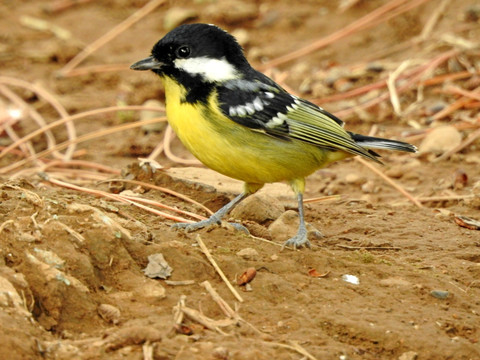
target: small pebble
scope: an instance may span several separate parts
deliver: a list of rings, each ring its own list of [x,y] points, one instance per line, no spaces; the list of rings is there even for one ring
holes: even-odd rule
[[[422,142],[419,147],[419,154],[432,153],[440,155],[454,148],[460,144],[462,140],[461,134],[455,127],[451,126],[441,126],[436,128],[429,133],[427,135]]]
[[[355,173],[350,173],[345,176],[345,181],[347,184],[356,185],[361,185],[365,183],[366,181],[366,179],[362,176],[359,175]]]
[[[214,349],[212,354],[213,358],[221,360],[228,360],[230,356],[229,350],[225,347],[221,346]]]
[[[98,313],[102,319],[109,323],[111,323],[115,325],[119,323],[121,314],[120,310],[116,307],[112,305],[108,304],[101,304],[97,309]]]
[[[157,278],[166,279],[171,276],[173,269],[169,265],[164,258],[163,254],[158,253],[147,256],[149,262],[144,270],[145,275],[151,278]]]
[[[448,291],[438,290],[433,290],[430,292],[431,296],[432,296],[439,299],[445,299],[449,297],[449,293]]]
[[[278,199],[264,194],[254,194],[243,201],[235,207],[231,213],[232,218],[246,220],[250,220],[262,224],[269,221],[272,221],[280,217],[284,212],[284,208]]]
[[[398,360],[416,360],[418,356],[418,354],[416,352],[412,351],[408,351],[399,356]]]
[[[362,192],[369,194],[374,193],[378,193],[379,189],[380,189],[378,185],[376,185],[374,181],[370,180],[369,180],[361,186],[361,187]]]
[[[255,249],[251,248],[244,248],[236,253],[237,256],[241,257],[246,260],[255,260],[259,255],[259,254]]]

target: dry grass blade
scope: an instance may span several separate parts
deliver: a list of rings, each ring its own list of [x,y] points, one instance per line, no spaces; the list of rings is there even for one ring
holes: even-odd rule
[[[65,78],[81,76],[88,75],[103,73],[111,72],[115,72],[129,70],[130,64],[104,64],[102,65],[98,65],[86,66],[74,69],[63,75]]]
[[[106,165],[101,164],[87,161],[83,160],[73,160],[66,162],[64,161],[54,160],[45,165],[42,170],[45,172],[49,169],[53,167],[61,167],[65,168],[74,167],[82,167],[89,168],[105,173],[111,174],[120,175],[121,171]]]
[[[0,78],[0,83],[23,88],[33,92],[41,98],[45,99],[58,113],[62,118],[68,118],[69,114],[56,98],[42,87],[38,85],[29,83],[19,79],[2,76]],[[21,108],[26,110],[38,124],[41,129],[46,129],[47,126],[46,122],[37,111],[30,106],[19,97],[11,92],[8,94]],[[76,135],[76,131],[72,121],[66,121],[65,123],[69,139],[75,139]],[[73,144],[67,148],[65,155],[56,154],[57,157],[61,157],[65,160],[70,160],[75,149],[75,144]],[[44,132],[47,138],[47,143],[50,148],[55,145],[55,138],[47,129]],[[7,90],[3,89],[3,93]]]
[[[442,196],[422,197],[418,197],[417,199],[418,201],[423,203],[428,202],[433,202],[454,201],[459,201],[467,199],[471,199],[475,197],[475,195],[471,194],[467,195],[458,195]]]
[[[452,0],[442,0],[442,1],[438,7],[436,8],[423,28],[421,34],[419,35],[419,39],[420,41],[424,41],[426,40],[430,37],[432,32],[434,28],[441,16],[444,11],[451,1]]]
[[[131,123],[124,124],[93,132],[80,136],[75,139],[66,141],[57,145],[52,149],[48,149],[38,153],[35,157],[31,156],[0,169],[0,174],[7,173],[20,167],[37,158],[42,158],[50,154],[56,150],[61,150],[66,148],[73,143],[77,144],[86,141],[109,135],[118,132],[124,131],[145,125],[154,123],[160,121],[156,118],[152,119],[148,119]],[[116,110],[125,107],[115,107]],[[31,134],[21,139],[29,138]],[[58,122],[62,122],[66,119],[63,119]],[[98,110],[94,113],[99,114]],[[74,119],[73,115],[70,119]],[[19,144],[11,144],[15,146]],[[3,154],[3,151],[0,156],[0,158]],[[129,106],[124,108],[130,108]]]
[[[194,159],[190,160],[188,159],[184,159],[177,156],[171,151],[171,147],[170,146],[173,139],[175,135],[172,128],[168,125],[165,132],[163,144],[163,149],[165,153],[165,156],[171,160],[177,163],[187,165],[197,165],[201,164],[198,160]]]
[[[421,71],[416,72],[411,78],[402,85],[396,88],[397,93],[399,94],[416,85],[422,81],[426,76],[430,74],[440,65],[452,57],[458,54],[459,50],[451,50],[442,54],[431,60],[428,64],[420,66],[419,69]],[[345,117],[358,111],[359,110],[363,110],[379,104],[389,98],[390,94],[386,92],[381,95],[371,100],[354,107],[339,111],[335,112],[335,115],[341,118]]]
[[[395,114],[399,116],[402,114],[400,101],[398,95],[396,87],[396,82],[399,77],[404,70],[409,66],[411,60],[407,60],[402,62],[398,68],[389,75],[387,82],[387,86],[389,90],[390,94],[390,98]]]
[[[151,208],[147,206],[141,204],[137,202],[115,194],[108,193],[103,191],[91,189],[83,187],[52,178],[48,174],[44,173],[39,173],[40,177],[45,181],[51,183],[55,185],[90,194],[97,196],[103,197],[123,203],[129,204],[137,207],[159,216],[163,217],[167,219],[179,222],[193,222],[190,220],[168,214]]]
[[[402,194],[410,201],[418,207],[423,209],[423,206],[418,200],[405,190],[405,189],[379,170],[367,161],[361,158],[355,156],[355,160],[359,162],[371,170],[379,176],[386,182]]]
[[[456,86],[450,86],[445,90],[448,92],[455,94],[461,95],[468,98],[480,101],[480,88],[476,88],[476,89],[472,91],[468,91],[460,88]]]
[[[167,188],[155,185],[140,181],[135,180],[121,179],[110,179],[103,182],[123,182],[138,185],[147,188],[157,190],[176,197],[195,205],[207,212],[210,216],[214,213],[202,204],[196,201],[185,195],[179,193]]]
[[[429,0],[414,0],[410,1],[406,0],[393,0],[346,26],[340,30],[321,39],[305,47],[275,59],[265,64],[260,68],[263,70],[269,68],[278,66],[296,59],[307,55],[356,32],[367,29],[386,21],[404,12],[416,7]]]
[[[120,111],[139,110],[143,110],[164,111],[164,108],[156,108],[141,106],[115,106],[104,108],[91,110],[62,118],[47,125],[25,136],[17,142],[11,144],[3,149],[0,153],[0,159],[12,150],[24,143],[38,136],[55,127],[87,117],[104,114],[104,113]]]
[[[184,215],[189,216],[198,220],[204,220],[207,218],[194,213],[182,210],[166,205],[154,200],[144,198],[137,196],[132,196],[121,194],[117,195],[124,199],[135,201],[158,207],[174,212]]]
[[[298,342],[293,340],[289,342],[291,345],[279,343],[267,342],[263,342],[264,345],[276,347],[280,347],[295,351],[304,356],[302,359],[306,358],[312,360],[317,360],[317,358],[312,355],[305,350],[302,346],[300,346]]]
[[[303,202],[304,204],[308,203],[312,203],[328,201],[337,201],[342,199],[342,196],[340,195],[327,195],[329,196],[324,196],[306,199],[305,198]]]
[[[463,71],[452,73],[442,74],[422,81],[421,84],[425,86],[430,86],[451,82],[458,80],[466,79],[471,77],[474,75],[478,75],[480,74],[480,70],[476,72],[467,71]]]
[[[165,2],[165,0],[151,0],[142,8],[137,11],[128,18],[92,43],[85,47],[83,51],[78,54],[59,71],[59,75],[63,76],[67,74],[80,64],[84,60],[94,52],[117,36],[135,23],[140,20]]]
[[[239,321],[240,317],[237,312],[232,309],[228,304],[218,293],[212,286],[208,281],[203,281],[205,282],[200,283],[200,286],[204,287],[213,299],[228,318],[230,318],[235,319]]]
[[[232,285],[216,262],[208,249],[201,238],[197,233],[196,240],[199,245],[201,250],[207,258],[217,272],[220,276],[236,299],[240,302],[241,302],[245,301],[243,299],[237,291]]]

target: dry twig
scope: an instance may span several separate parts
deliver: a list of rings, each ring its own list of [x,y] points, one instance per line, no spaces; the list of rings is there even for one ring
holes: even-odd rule
[[[226,284],[229,289],[234,296],[239,302],[243,302],[244,300],[243,299],[237,291],[232,285],[223,272],[216,262],[208,249],[201,238],[199,234],[197,234],[196,239],[197,243],[199,244],[200,248],[222,279]]]
[[[339,30],[319,40],[300,49],[279,57],[268,62],[261,67],[262,70],[269,68],[278,66],[309,54],[355,33],[359,31],[364,30],[377,25],[416,7],[429,0],[391,0],[391,1],[377,8],[373,11]]]
[[[92,43],[88,45],[59,71],[59,75],[63,76],[67,74],[80,64],[84,60],[94,52],[117,36],[135,23],[140,20],[165,2],[165,0],[151,0],[142,8],[137,11],[121,23],[116,26]]]
[[[379,176],[386,182],[402,194],[410,201],[418,207],[423,209],[423,205],[409,193],[401,186],[394,181],[389,177],[365,160],[361,158],[355,156],[355,160],[367,167]]]

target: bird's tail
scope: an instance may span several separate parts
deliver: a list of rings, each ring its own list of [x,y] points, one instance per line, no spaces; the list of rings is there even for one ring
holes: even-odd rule
[[[350,133],[354,141],[359,145],[365,148],[370,149],[382,149],[409,152],[413,153],[417,152],[417,148],[415,146],[405,142],[374,137],[362,135],[358,134]]]

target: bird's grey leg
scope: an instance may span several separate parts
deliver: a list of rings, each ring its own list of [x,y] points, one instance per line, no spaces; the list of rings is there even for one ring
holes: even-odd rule
[[[303,199],[303,194],[299,192],[297,196],[298,200],[298,206],[299,218],[300,222],[297,233],[295,236],[289,239],[284,243],[283,247],[288,246],[293,246],[294,249],[300,248],[304,246],[311,248],[311,244],[307,237],[308,232],[307,231],[305,222],[304,218]]]
[[[188,232],[193,231],[213,225],[220,225],[222,218],[230,212],[236,205],[251,193],[246,192],[242,192],[227,204],[213,214],[207,219],[194,223],[177,223],[171,226],[173,228],[184,229]],[[240,224],[236,223],[230,223],[236,230],[242,231],[248,234],[249,232],[247,228]]]

